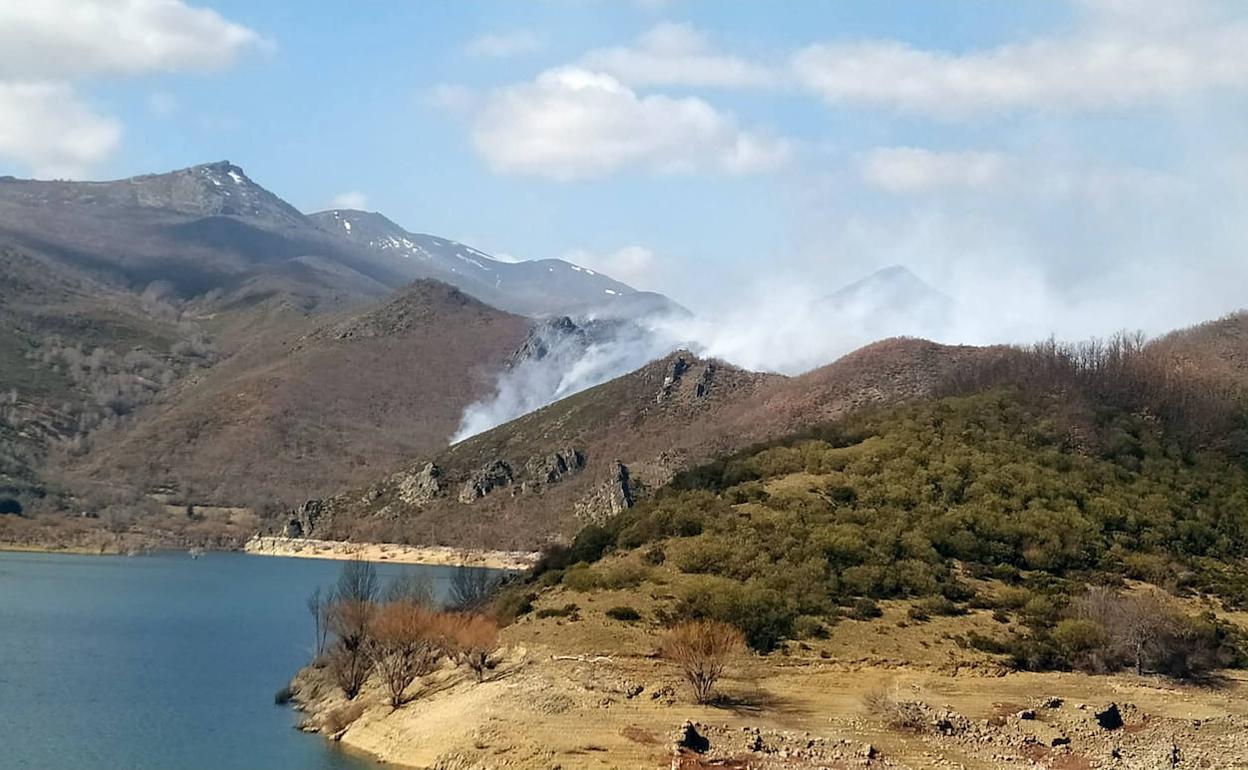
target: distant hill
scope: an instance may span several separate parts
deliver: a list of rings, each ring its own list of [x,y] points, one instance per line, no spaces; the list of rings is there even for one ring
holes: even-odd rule
[[[898,335],[923,336],[937,335],[947,329],[954,317],[957,305],[952,298],[928,284],[904,266],[890,266],[877,271],[840,289],[816,302],[814,311],[822,317],[830,317],[845,325],[864,342]]]
[[[316,213],[310,216],[323,230],[368,251],[381,261],[398,264],[412,274],[436,279],[456,286],[469,294],[497,307],[527,315],[604,315],[633,317],[638,315],[688,311],[661,295],[639,291],[600,273],[557,259],[511,262],[502,261],[469,246],[439,237],[408,232],[381,214],[352,210],[339,209]]]

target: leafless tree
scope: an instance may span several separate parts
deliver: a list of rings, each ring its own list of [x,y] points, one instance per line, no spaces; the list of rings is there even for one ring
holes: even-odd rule
[[[327,595],[319,585],[309,596],[306,601],[306,606],[314,621],[314,657],[319,658],[325,651],[329,629],[329,625],[327,616],[329,606],[333,600],[332,591]]]
[[[494,657],[499,647],[499,630],[497,622],[491,618],[477,614],[459,614],[450,616],[448,639],[455,659],[469,668],[474,674],[478,682],[483,681],[487,670],[493,669],[496,664]]]
[[[386,603],[402,603],[417,607],[432,608],[435,604],[435,596],[432,583],[426,575],[413,571],[406,571],[391,579],[386,585],[382,593],[382,600]]]
[[[681,623],[665,633],[661,645],[661,654],[680,668],[683,675],[693,688],[696,703],[708,703],[713,695],[715,685],[731,662],[743,652],[745,645],[743,635],[734,627],[718,621],[700,620]]]
[[[335,596],[338,601],[353,602],[374,603],[378,598],[380,586],[375,566],[371,563],[357,557],[345,562],[343,566],[336,584]]]
[[[449,598],[449,606],[461,612],[469,612],[481,609],[489,600],[502,581],[486,569],[458,566],[452,576]]]
[[[334,643],[329,656],[329,665],[337,683],[349,700],[357,696],[371,672],[372,659],[369,653],[369,624],[377,608],[370,602],[355,601],[338,598],[330,607],[328,615],[329,627],[334,636]]]
[[[443,614],[402,602],[397,602],[382,606],[372,619],[370,627],[370,652],[375,667],[387,685],[391,707],[397,709],[403,705],[407,688],[419,677],[432,672],[443,655],[443,647],[440,626],[445,622]]]

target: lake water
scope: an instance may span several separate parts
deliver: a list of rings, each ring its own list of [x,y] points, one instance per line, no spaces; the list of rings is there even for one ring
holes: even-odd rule
[[[374,770],[379,766],[292,727],[298,715],[273,703],[273,694],[308,660],[314,634],[304,600],[315,586],[333,583],[341,562],[210,553],[195,560],[184,554],[126,557],[0,553],[0,768],[104,770]],[[428,575],[441,594],[449,590],[450,568],[377,565],[382,578],[407,569]]]

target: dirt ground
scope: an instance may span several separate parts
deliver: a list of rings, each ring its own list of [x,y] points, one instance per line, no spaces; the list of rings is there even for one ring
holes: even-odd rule
[[[1248,768],[1248,675],[1233,671],[1212,685],[1196,687],[1150,677],[1012,673],[982,653],[960,649],[950,636],[993,621],[986,615],[907,624],[902,605],[887,606],[883,619],[838,622],[828,639],[791,646],[787,653],[744,657],[720,686],[721,702],[714,706],[694,706],[675,669],[655,655],[657,629],[647,622],[627,623],[607,619],[604,610],[638,594],[555,592],[543,596],[540,607],[555,608],[576,603],[576,619],[527,615],[503,632],[507,650],[486,682],[477,684],[448,666],[413,686],[414,700],[395,712],[374,688],[361,695],[353,713],[321,672],[309,669],[296,680],[309,729],[324,731],[347,746],[400,765],[458,770],[474,768],[846,768],[855,767],[1083,770],[1093,768]],[[900,729],[866,704],[869,693],[906,706],[915,717]]]

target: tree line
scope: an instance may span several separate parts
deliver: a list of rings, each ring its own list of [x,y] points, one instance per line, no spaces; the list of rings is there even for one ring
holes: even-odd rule
[[[314,665],[326,668],[347,699],[355,699],[372,677],[383,685],[390,705],[396,709],[409,701],[408,690],[416,680],[435,671],[444,661],[467,668],[480,683],[497,664],[499,645],[499,623],[484,610],[499,581],[485,571],[459,567],[453,575],[448,607],[439,607],[430,581],[408,572],[383,585],[373,564],[360,560],[345,561],[336,583],[327,589],[316,588],[305,602],[314,624]]]

